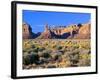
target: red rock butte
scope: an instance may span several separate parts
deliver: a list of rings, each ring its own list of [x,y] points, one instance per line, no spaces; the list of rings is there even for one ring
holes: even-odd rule
[[[77,24],[66,26],[59,26],[51,27],[53,26],[50,27],[47,23],[45,26],[44,32],[40,33],[42,34],[37,37],[39,39],[54,39],[58,38],[62,39],[62,37],[65,39],[71,39],[69,38],[74,39],[90,39],[91,37],[91,24],[89,23],[85,23],[87,24]],[[32,38],[32,28],[28,25],[29,24],[23,23],[23,39],[28,39]]]

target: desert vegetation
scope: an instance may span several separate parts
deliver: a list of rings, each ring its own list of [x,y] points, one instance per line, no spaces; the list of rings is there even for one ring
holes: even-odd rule
[[[90,66],[91,64],[91,54],[90,39],[81,39],[77,40],[73,39],[24,39],[23,42],[23,69],[30,69],[43,68],[41,69],[46,68],[57,68],[74,67],[79,67]]]

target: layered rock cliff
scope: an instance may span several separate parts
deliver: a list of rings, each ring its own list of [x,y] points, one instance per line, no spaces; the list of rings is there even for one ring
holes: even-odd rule
[[[91,24],[90,23],[82,24],[73,25],[67,26],[62,26],[58,27],[60,26],[56,27],[50,28],[48,24],[45,25],[45,28],[43,33],[42,31],[39,35],[38,33],[36,34],[33,33],[31,27],[28,25],[24,23],[23,26],[23,38],[26,39],[31,39],[29,38],[35,39],[33,38],[42,39],[90,39],[91,37]]]

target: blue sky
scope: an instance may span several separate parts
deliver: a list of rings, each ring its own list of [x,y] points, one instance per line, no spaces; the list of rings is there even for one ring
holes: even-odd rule
[[[22,17],[23,21],[24,22],[28,24],[32,27],[32,31],[35,33],[39,32],[43,32],[44,30],[45,25],[47,24],[51,26],[54,26],[52,25],[57,26],[67,26],[72,24],[85,23],[89,22],[91,18],[91,14],[89,13],[82,13],[68,12],[55,12],[41,11],[26,10],[23,10],[23,19]]]

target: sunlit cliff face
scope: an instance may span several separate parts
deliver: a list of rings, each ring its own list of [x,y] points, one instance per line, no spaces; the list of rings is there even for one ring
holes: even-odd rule
[[[23,25],[23,32],[22,30],[23,36],[24,39],[28,39],[32,36],[30,35],[32,31],[31,32],[31,28],[28,24],[24,23],[23,23],[22,27]]]
[[[85,39],[90,39],[91,31],[91,24],[89,23],[85,23],[87,24],[81,24],[80,28],[78,25],[63,26],[57,26],[53,27],[51,26],[50,28],[48,24],[46,24],[43,32],[40,32],[42,33],[38,36],[34,38],[36,38],[40,37],[38,38],[41,39],[51,39],[58,38],[58,35],[59,37],[60,35],[59,39],[60,37],[64,37],[64,39],[70,38]],[[22,27],[23,25],[23,39],[30,39],[31,38],[32,40],[33,37],[32,36],[34,32],[32,32],[32,28],[28,25],[29,24],[23,23]],[[35,36],[38,34],[33,35]]]

